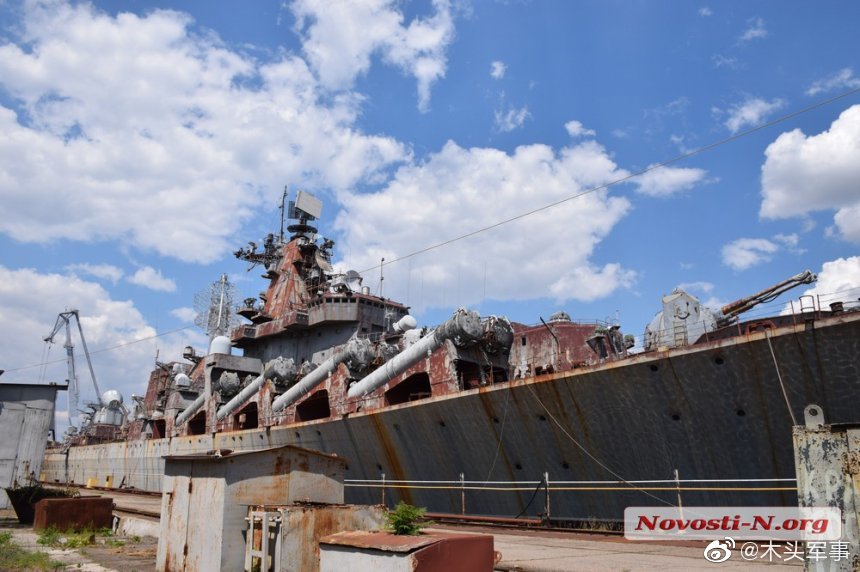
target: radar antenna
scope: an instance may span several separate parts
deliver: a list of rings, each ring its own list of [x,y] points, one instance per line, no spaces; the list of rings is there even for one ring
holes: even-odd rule
[[[194,306],[197,313],[194,322],[208,334],[210,342],[217,336],[225,336],[229,335],[230,330],[239,324],[239,320],[233,310],[237,294],[235,286],[230,282],[226,274],[222,274],[220,279],[197,293],[194,299]]]
[[[295,235],[300,235],[315,234],[317,229],[307,223],[321,218],[322,205],[321,201],[311,194],[304,191],[298,191],[295,200],[289,202],[287,217],[291,219],[296,219],[300,222],[288,226],[287,230]]]

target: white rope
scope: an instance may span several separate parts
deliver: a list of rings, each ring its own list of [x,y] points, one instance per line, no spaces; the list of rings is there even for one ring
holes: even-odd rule
[[[765,334],[776,371],[779,382],[789,414],[792,420],[792,425],[797,426],[798,424],[791,406],[787,392],[787,391],[783,382],[775,354],[772,345],[769,332],[766,329]]]

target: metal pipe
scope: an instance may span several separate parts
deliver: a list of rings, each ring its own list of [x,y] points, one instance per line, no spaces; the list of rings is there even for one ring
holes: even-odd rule
[[[265,375],[261,374],[243,388],[240,392],[218,410],[216,414],[216,420],[221,421],[236,409],[243,403],[260,389],[266,380]]]
[[[199,395],[189,406],[178,415],[175,421],[175,425],[179,426],[188,421],[193,414],[205,403],[206,397],[205,392]]]
[[[459,308],[450,319],[438,327],[432,332],[378,368],[360,381],[349,388],[348,397],[352,398],[366,395],[393,379],[426,355],[438,349],[444,341],[449,339],[459,344],[467,344],[480,339],[483,330],[478,313]]]
[[[275,400],[272,405],[272,410],[276,412],[281,410],[298,400],[324,381],[340,364],[349,360],[365,363],[372,354],[371,342],[364,338],[353,338],[347,344],[337,348],[331,356]]]

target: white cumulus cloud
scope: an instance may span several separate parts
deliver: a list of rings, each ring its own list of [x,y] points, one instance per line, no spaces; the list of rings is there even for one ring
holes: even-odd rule
[[[715,54],[712,58],[713,65],[717,68],[725,68],[735,70],[742,67],[737,57],[726,56],[721,54]]]
[[[188,307],[179,307],[181,308],[176,308],[170,311],[171,315],[184,322],[193,323],[198,313],[192,308]]]
[[[493,61],[491,64],[490,74],[492,78],[497,79],[502,79],[505,75],[507,67],[505,63],[501,61]]]
[[[99,264],[79,263],[66,266],[66,270],[76,275],[91,276],[109,281],[115,284],[123,277],[124,273],[122,269],[116,266],[108,264]]]
[[[451,141],[420,165],[403,166],[385,188],[374,194],[345,196],[345,207],[335,224],[344,237],[342,268],[366,269],[365,284],[378,288],[378,268],[381,257],[388,261],[521,214],[525,210],[556,202],[589,188],[627,175],[595,141],[586,141],[557,151],[546,145],[523,145],[510,154],[492,148],[462,148]],[[386,296],[402,299],[418,309],[477,303],[485,297],[510,301],[550,296],[560,300],[593,300],[630,285],[636,274],[614,262],[599,264],[592,260],[594,249],[631,207],[628,200],[603,191],[591,193],[508,224],[384,267]]]
[[[823,310],[827,310],[830,303],[840,301],[847,303],[846,307],[858,308],[860,296],[860,256],[852,256],[825,262],[818,274],[818,279],[814,286],[804,291],[803,295],[815,296]],[[791,304],[786,305],[781,313],[786,314],[792,312]],[[793,310],[797,311],[797,304]]]
[[[495,125],[497,130],[501,132],[509,132],[521,127],[530,116],[527,105],[521,108],[509,107],[505,109],[495,111]]]
[[[577,120],[572,120],[565,123],[565,128],[570,137],[574,138],[581,137],[592,137],[597,134],[594,130],[585,128],[581,122]]]
[[[852,68],[844,68],[830,76],[817,80],[806,90],[806,95],[813,96],[842,89],[851,89],[860,87],[860,78],[854,76]]]
[[[706,171],[698,168],[685,168],[661,167],[647,172],[635,178],[634,181],[638,186],[637,192],[651,196],[668,196],[691,188],[703,180],[706,175]]]
[[[860,243],[860,138],[860,105],[855,105],[842,112],[829,129],[815,135],[806,135],[799,129],[781,134],[765,151],[766,159],[762,169],[762,202],[760,212],[761,217],[774,219],[803,216],[811,212],[822,210],[835,210],[834,221],[836,228],[843,239]]]
[[[784,107],[785,103],[782,99],[775,99],[770,101],[760,98],[751,98],[746,99],[744,102],[736,104],[728,110],[728,117],[724,124],[732,133],[736,133],[747,127],[753,127],[765,121],[774,112]]]
[[[724,264],[736,270],[744,270],[751,267],[771,260],[774,255],[780,252],[786,252],[797,255],[805,253],[806,249],[800,247],[800,236],[795,233],[788,234],[778,233],[768,239],[762,238],[743,238],[737,239],[725,245],[722,250],[722,259]]]
[[[745,42],[757,39],[763,39],[769,35],[765,22],[761,17],[757,17],[748,20],[747,27],[740,36],[740,41]]]
[[[779,245],[768,239],[752,238],[741,238],[733,241],[722,248],[722,260],[724,264],[736,270],[744,270],[761,263],[769,261],[774,253],[780,249]]]
[[[171,279],[164,277],[160,271],[149,266],[145,266],[140,268],[126,279],[131,283],[157,291],[172,292],[176,290],[176,283]]]
[[[92,359],[97,381],[101,390],[116,389],[123,394],[128,405],[132,393],[143,395],[158,350],[162,356],[178,357],[186,344],[201,346],[207,342],[200,332],[189,330],[160,337],[131,301],[114,300],[101,285],[72,276],[48,273],[44,274],[32,269],[10,269],[0,265],[0,311],[4,324],[14,324],[15,335],[6,337],[0,347],[0,362],[5,366],[4,381],[39,382],[42,369],[44,347],[43,338],[51,332],[59,313],[69,308],[78,308],[82,327]],[[47,352],[44,381],[63,382],[68,376],[63,348],[64,334],[56,339],[51,351]],[[95,392],[85,362],[82,345],[73,327],[73,342],[78,362],[78,378],[80,385],[80,404],[95,400]],[[61,397],[57,407],[65,408],[65,397]]]
[[[415,18],[407,24],[396,0],[344,0],[333,6],[328,0],[295,0],[289,5],[297,20],[296,28],[303,38],[303,50],[324,87],[335,90],[347,89],[351,87],[356,77],[367,72],[374,54],[379,54],[384,60],[417,79],[418,107],[420,111],[428,111],[431,85],[445,75],[447,66],[446,50],[454,37],[454,27],[451,3],[447,0],[433,0],[434,14],[425,18]]]
[[[276,202],[285,181],[308,187],[349,188],[410,157],[408,148],[392,138],[365,135],[354,127],[362,98],[345,91],[324,99],[315,75],[302,58],[285,53],[264,64],[223,45],[213,33],[196,33],[189,15],[156,9],[144,16],[122,13],[113,17],[87,4],[56,2],[25,4],[16,42],[0,46],[0,88],[9,96],[0,107],[0,231],[25,243],[59,240],[112,241],[188,261],[209,262],[230,250],[233,236],[261,200]],[[432,33],[418,22],[402,40],[420,52]]]
[[[714,287],[714,284],[706,281],[698,281],[694,282],[682,283],[677,287],[686,291],[698,291],[707,294],[713,291]]]

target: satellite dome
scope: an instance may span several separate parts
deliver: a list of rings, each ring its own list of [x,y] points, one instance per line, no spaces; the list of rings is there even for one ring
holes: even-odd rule
[[[175,387],[180,388],[186,388],[190,387],[191,383],[189,376],[184,373],[180,373],[175,376],[174,383]]]
[[[563,311],[553,313],[550,317],[550,322],[570,322],[571,318],[569,314]]]
[[[101,397],[102,403],[110,408],[118,408],[123,402],[123,398],[119,391],[115,390],[108,390],[103,393]]]
[[[225,336],[216,336],[211,342],[209,350],[209,354],[222,354],[231,355],[231,344],[230,339]]]

